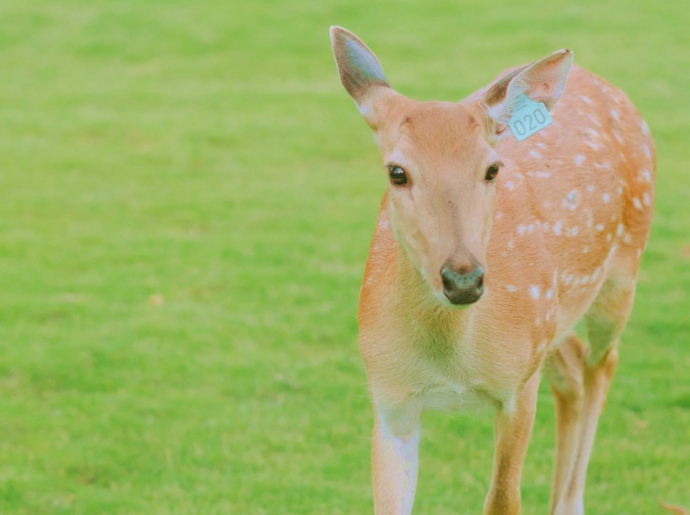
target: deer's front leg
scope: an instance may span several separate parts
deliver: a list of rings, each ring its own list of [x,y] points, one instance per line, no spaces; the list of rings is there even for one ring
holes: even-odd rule
[[[517,397],[512,409],[501,408],[497,411],[495,421],[495,449],[491,487],[484,505],[484,515],[518,515],[520,511],[520,483],[523,464],[532,430],[536,409],[537,392],[540,379],[539,373],[535,373],[523,386]]]
[[[415,407],[406,405],[392,409],[376,406],[375,423],[372,446],[372,477],[375,515],[407,515],[411,514],[416,488],[418,465],[418,449],[420,433],[420,411]]]

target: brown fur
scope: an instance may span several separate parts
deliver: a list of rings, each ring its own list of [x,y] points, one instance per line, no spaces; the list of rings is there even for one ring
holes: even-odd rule
[[[411,183],[403,187],[390,186],[383,200],[366,265],[359,306],[360,344],[376,414],[372,460],[376,514],[410,513],[416,478],[416,439],[419,433],[419,414],[424,408],[463,409],[475,403],[496,407],[496,450],[492,483],[485,505],[485,514],[519,514],[520,507],[519,482],[534,417],[537,387],[543,362],[557,400],[558,444],[551,514],[582,515],[586,469],[598,420],[615,369],[618,337],[630,313],[641,254],[646,244],[652,212],[654,163],[653,144],[642,118],[624,94],[593,74],[573,65],[561,96],[562,82],[573,54],[561,50],[530,66],[519,69],[459,103],[413,101],[376,82],[368,89],[359,83],[354,97],[375,135],[384,163],[404,167]],[[552,108],[554,123],[521,143],[511,136],[498,139],[506,113],[493,117],[519,80],[532,97]],[[477,261],[484,269],[486,290],[478,302],[459,310],[445,302],[439,270],[450,260],[458,268]],[[351,33],[335,27],[331,33],[341,77],[352,63],[339,58],[339,46]],[[589,331],[589,348],[572,335],[573,326],[584,317]],[[499,159],[504,165],[495,184],[482,181],[488,165]]]

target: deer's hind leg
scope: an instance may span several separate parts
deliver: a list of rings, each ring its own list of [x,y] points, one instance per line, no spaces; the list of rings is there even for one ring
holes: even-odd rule
[[[632,308],[635,288],[635,278],[617,276],[608,277],[585,317],[589,343],[587,350],[574,335],[550,356],[547,369],[557,402],[558,429],[558,444],[556,470],[554,477],[554,491],[552,495],[551,513],[555,515],[584,515],[584,495],[586,474],[600,414],[603,410],[608,390],[612,381],[618,360],[618,350],[619,336],[624,327]]]

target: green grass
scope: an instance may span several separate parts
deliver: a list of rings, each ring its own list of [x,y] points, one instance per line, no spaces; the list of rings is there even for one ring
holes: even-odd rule
[[[641,273],[636,307],[624,338],[620,366],[600,428],[590,470],[586,506],[592,515],[659,514],[656,498],[690,506],[687,476],[690,465],[690,322],[690,153],[690,14],[684,2],[613,1],[489,3],[438,1],[184,2],[180,0],[5,1],[0,4],[0,502],[1,514],[359,514],[371,512],[368,454],[372,414],[357,348],[356,304],[363,264],[384,181],[370,133],[338,81],[328,42],[327,27],[336,23],[356,31],[375,49],[396,88],[419,99],[459,99],[489,81],[500,70],[568,45],[578,61],[625,90],[645,116],[656,138],[659,175],[654,228]],[[416,514],[480,513],[489,478],[492,444],[490,412],[461,415],[430,413],[425,418]],[[544,384],[523,483],[524,514],[546,514],[554,443],[553,402]]]

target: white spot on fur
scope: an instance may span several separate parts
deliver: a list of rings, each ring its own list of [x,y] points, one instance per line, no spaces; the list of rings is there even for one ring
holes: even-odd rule
[[[619,114],[617,110],[613,109],[611,109],[610,112],[611,116],[616,120],[620,120]]]
[[[586,254],[587,252],[588,254],[589,250],[588,246],[584,246],[582,252]]]
[[[523,235],[525,232],[525,227],[523,224],[519,224],[516,229],[518,234],[521,235]]]
[[[611,163],[609,162],[605,162],[603,163],[595,163],[595,168],[602,169],[611,169]]]
[[[651,152],[647,144],[643,145],[643,151],[646,157],[649,158],[651,157]]]
[[[597,126],[599,127],[603,126],[601,124],[596,117],[591,114],[587,114],[588,118]]]
[[[641,257],[642,253],[642,249],[637,249],[636,254],[638,260]]]
[[[551,289],[550,289],[546,291],[545,296],[546,299],[551,299],[553,295],[554,291]]]
[[[537,147],[542,148],[546,148],[546,145],[545,144],[541,142],[537,142],[536,145]]]
[[[503,217],[503,213],[498,211],[495,214],[495,219],[498,220],[502,218]]]
[[[531,156],[535,158],[539,159],[543,156],[540,153],[535,150],[531,150],[530,153]]]
[[[570,233],[571,236],[577,236],[579,232],[579,228],[576,226],[575,226],[571,228]]]
[[[623,188],[622,186],[618,186],[616,190],[619,195],[622,195],[623,193]]]
[[[609,203],[610,199],[610,194],[606,193],[605,192],[602,196],[602,199],[604,203]]]
[[[572,190],[567,194],[566,199],[564,202],[564,206],[569,208],[570,210],[574,210],[578,204],[577,199],[577,194],[576,190]]]
[[[648,126],[644,120],[641,125],[641,129],[642,133],[646,135],[649,134],[649,130]]]
[[[609,243],[612,239],[612,234],[610,233],[609,233],[606,235],[606,239]]]
[[[619,236],[623,234],[624,230],[624,225],[621,223],[620,223],[617,228],[616,235]]]
[[[390,224],[388,220],[382,219],[379,223],[379,227],[383,228],[387,228],[391,225]]]
[[[588,185],[586,189],[587,189],[588,192],[593,192],[595,189],[596,188],[592,185]]]
[[[639,175],[640,180],[645,181],[643,182],[651,183],[651,173],[647,170],[642,170]]]
[[[588,104],[593,104],[593,100],[590,98],[584,95],[580,95],[580,98],[585,102]]]
[[[531,285],[529,289],[530,296],[535,300],[539,299],[540,295],[540,290],[539,286],[535,285]]]
[[[509,240],[507,244],[507,246],[509,249],[513,249],[514,248],[514,244],[513,240]]]
[[[646,206],[650,206],[651,204],[651,195],[650,197],[649,193],[646,192],[644,193],[643,194],[643,204]]]
[[[509,190],[513,190],[514,188],[514,183],[511,181],[509,181],[505,183],[505,188]]]
[[[554,234],[559,235],[562,233],[561,229],[562,225],[562,221],[558,221],[554,224],[553,229]]]
[[[604,224],[600,224],[602,223],[598,224],[597,223],[596,227],[595,227],[597,231],[602,232],[604,229]]]
[[[628,233],[626,233],[623,237],[623,242],[628,245],[632,243],[632,236]]]
[[[526,229],[527,229],[527,233],[529,234],[533,233],[534,229],[534,225],[533,224],[529,224],[531,225],[528,225]]]
[[[575,164],[578,166],[582,165],[582,164],[585,160],[585,156],[581,155],[576,155],[574,159],[575,159]]]
[[[544,178],[548,178],[552,175],[548,172],[543,172],[539,171],[537,172],[527,172],[526,175],[533,177]]]
[[[511,292],[515,292],[517,291],[517,287],[513,285],[506,285],[505,287],[507,291]]]
[[[637,197],[633,197],[632,200],[634,207],[638,210],[642,211],[643,209],[642,205],[640,201]]]
[[[548,231],[549,229],[549,224],[548,222],[544,222],[543,224],[542,222],[542,227],[543,231]]]

